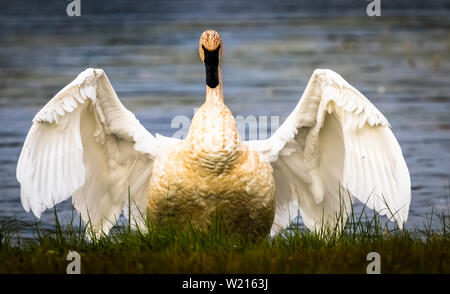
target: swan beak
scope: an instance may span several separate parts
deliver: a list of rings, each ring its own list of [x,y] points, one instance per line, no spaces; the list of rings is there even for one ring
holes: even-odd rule
[[[212,51],[207,50],[202,44],[202,48],[204,53],[204,60],[206,76],[206,83],[208,87],[213,88],[217,87],[219,83],[219,76],[218,72],[219,62],[219,58],[220,44],[219,47]]]
[[[208,87],[213,88],[217,87],[220,83],[219,70],[219,66],[222,49],[222,39],[219,33],[213,30],[208,30],[203,32],[200,38],[199,45],[199,53],[201,60],[205,63],[206,77],[206,83]]]

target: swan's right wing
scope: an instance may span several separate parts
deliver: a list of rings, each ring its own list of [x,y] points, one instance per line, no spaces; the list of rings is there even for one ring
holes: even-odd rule
[[[398,226],[402,227],[407,220],[411,194],[410,176],[400,147],[390,128],[387,120],[379,110],[362,94],[348,83],[338,74],[330,70],[315,70],[298,104],[280,128],[267,140],[252,141],[246,142],[250,149],[258,151],[265,160],[270,161],[274,169],[275,189],[277,208],[273,231],[288,225],[298,207],[306,226],[311,229],[320,229],[325,225],[329,227],[343,227],[354,196],[379,213],[397,221]]]
[[[152,168],[153,158],[158,154],[158,142],[121,103],[103,70],[99,69],[87,69],[52,98],[36,115],[23,147],[17,166],[17,178],[21,185],[21,202],[26,211],[32,210],[38,218],[43,211],[72,196],[73,204],[80,213],[83,220],[97,233],[102,232],[107,233],[117,220],[130,195],[132,212],[140,211],[145,216],[148,184]],[[141,215],[133,215],[134,220]]]

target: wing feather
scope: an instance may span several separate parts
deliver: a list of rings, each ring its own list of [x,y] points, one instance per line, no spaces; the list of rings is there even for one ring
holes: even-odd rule
[[[348,214],[350,205],[356,197],[371,208],[395,220],[401,228],[406,221],[411,197],[410,176],[400,147],[386,118],[368,99],[336,73],[330,70],[317,69],[313,74],[298,104],[278,130],[268,140],[252,141],[246,142],[250,149],[259,152],[262,158],[273,163],[276,188],[277,213],[275,219],[277,223],[285,223],[286,207],[296,200],[306,226],[311,229],[321,228],[325,225],[334,227]],[[272,234],[280,226],[274,224]]]
[[[107,233],[118,218],[128,198],[128,186],[141,209],[145,213],[147,196],[146,192],[151,172],[153,159],[158,151],[157,141],[121,103],[102,69],[87,69],[54,96],[36,115],[26,139],[17,165],[17,178],[21,185],[21,202],[26,211],[32,210],[36,217],[40,217],[43,211],[72,196],[72,201],[84,221],[90,224],[94,231]]]

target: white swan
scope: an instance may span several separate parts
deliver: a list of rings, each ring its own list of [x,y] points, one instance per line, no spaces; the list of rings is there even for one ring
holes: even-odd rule
[[[200,225],[207,223],[211,213],[220,210],[229,224],[242,233],[262,235],[275,232],[289,224],[292,209],[298,207],[306,226],[311,229],[336,225],[339,216],[346,216],[351,202],[356,197],[381,214],[395,219],[400,227],[406,222],[411,195],[410,176],[399,145],[391,131],[386,118],[357,90],[350,85],[338,74],[330,70],[315,70],[297,106],[273,136],[266,140],[244,142],[240,140],[232,114],[223,102],[222,83],[220,67],[223,45],[220,35],[214,31],[205,31],[200,38],[199,53],[206,70],[206,101],[194,116],[188,136],[183,140],[151,135],[121,103],[102,69],[87,69],[49,101],[36,115],[23,147],[17,166],[17,178],[21,185],[21,202],[26,211],[32,210],[37,217],[46,209],[72,196],[73,203],[83,219],[97,232],[107,233],[118,218],[122,210],[130,205],[133,225],[141,225],[140,221],[146,213],[158,223],[172,216],[183,222],[189,220]],[[128,204],[128,189],[133,200]]]

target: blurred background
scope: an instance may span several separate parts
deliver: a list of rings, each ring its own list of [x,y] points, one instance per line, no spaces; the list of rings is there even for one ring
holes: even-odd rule
[[[178,125],[171,127],[173,118],[180,115],[190,117],[204,101],[204,67],[198,56],[198,39],[205,29],[214,29],[220,32],[224,41],[223,62],[223,75],[225,102],[236,116],[279,116],[281,124],[296,105],[314,68],[330,68],[337,72],[369,98],[387,117],[402,148],[412,179],[412,199],[407,226],[413,227],[427,222],[432,210],[436,213],[449,209],[450,123],[450,1],[381,1],[381,17],[368,17],[366,8],[370,1],[362,0],[328,1],[245,1],[239,0],[151,1],[123,0],[93,1],[81,0],[81,16],[68,17],[66,7],[71,1],[58,0],[36,1],[0,1],[0,220],[16,219],[29,222],[38,220],[31,214],[24,211],[20,202],[19,186],[15,176],[16,163],[33,117],[48,100],[87,67],[104,68],[125,107],[130,109],[150,132],[170,136],[180,129]],[[70,215],[72,208],[70,199],[57,206],[60,217]],[[42,215],[42,225],[50,228],[54,222],[53,211],[48,211]],[[29,232],[23,231],[24,237],[32,237]]]

